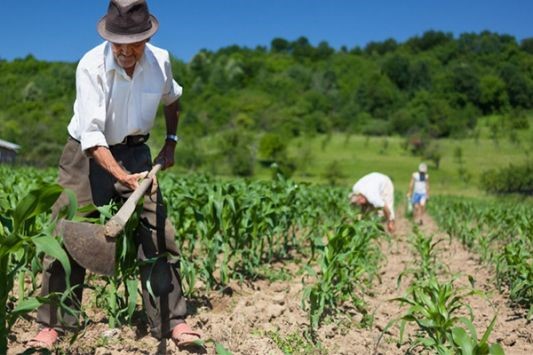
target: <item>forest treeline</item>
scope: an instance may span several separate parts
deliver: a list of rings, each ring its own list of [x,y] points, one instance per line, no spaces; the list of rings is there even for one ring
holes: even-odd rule
[[[421,134],[432,138],[465,136],[475,128],[477,117],[498,113],[510,128],[522,128],[529,123],[522,113],[533,108],[533,37],[519,41],[513,36],[491,32],[465,33],[458,36],[438,31],[428,31],[400,43],[392,39],[369,43],[364,47],[334,49],[326,41],[314,46],[304,36],[293,41],[275,37],[269,47],[248,48],[232,45],[215,51],[201,50],[188,63],[172,57],[174,76],[183,87],[181,133],[190,137],[221,136],[229,149],[243,146],[247,151],[257,132],[269,132],[267,140],[288,138],[300,135],[338,131],[377,135],[399,134],[404,135]],[[66,138],[66,126],[71,116],[75,90],[75,63],[40,61],[30,55],[13,61],[0,60],[0,138],[22,145],[21,154],[26,161],[54,164]],[[266,142],[266,150],[276,150]]]

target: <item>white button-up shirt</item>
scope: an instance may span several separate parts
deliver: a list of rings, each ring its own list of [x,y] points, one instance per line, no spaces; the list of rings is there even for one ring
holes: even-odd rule
[[[389,177],[381,173],[373,172],[361,178],[353,185],[352,190],[353,194],[362,194],[373,207],[380,208],[387,206],[390,211],[390,219],[395,220],[394,207],[394,189],[393,184]]]
[[[110,42],[105,42],[86,53],[78,64],[76,74],[76,99],[74,105],[74,114],[68,126],[68,132],[72,137],[81,142],[82,151],[97,146],[107,146],[121,143],[127,135],[145,135],[152,129],[160,100],[167,106],[177,100],[182,95],[182,87],[173,79],[169,55],[167,51],[146,43],[144,54],[136,65],[131,79],[114,59]]]

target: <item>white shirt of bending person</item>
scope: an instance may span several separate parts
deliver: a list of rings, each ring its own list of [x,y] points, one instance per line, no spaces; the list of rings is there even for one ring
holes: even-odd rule
[[[361,178],[353,185],[352,192],[356,194],[360,193],[365,197],[370,204],[376,208],[382,208],[387,206],[390,211],[390,219],[395,220],[394,205],[394,189],[393,184],[389,177],[381,173],[373,172]]]
[[[81,142],[82,151],[97,146],[107,146],[121,143],[128,135],[144,135],[149,133],[154,124],[154,120],[161,100],[166,106],[177,100],[182,95],[182,87],[173,79],[169,55],[167,51],[147,43],[143,55],[137,63],[131,79],[126,73],[114,60],[111,44],[106,41],[87,52],[79,62],[76,72],[76,99],[74,105],[74,114],[68,126],[68,133],[75,139]]]

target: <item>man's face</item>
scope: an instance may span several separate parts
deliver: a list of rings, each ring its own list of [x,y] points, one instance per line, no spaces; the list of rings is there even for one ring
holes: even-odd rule
[[[144,52],[145,47],[147,40],[142,41],[129,44],[122,44],[112,43],[112,49],[113,55],[118,65],[126,70],[134,68],[136,63],[140,60]]]
[[[351,201],[349,201],[353,204],[356,204],[360,206],[367,204],[367,199],[361,194],[356,194],[351,197]]]

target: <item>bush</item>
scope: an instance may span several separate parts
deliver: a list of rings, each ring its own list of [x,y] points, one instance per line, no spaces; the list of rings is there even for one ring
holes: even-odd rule
[[[481,187],[490,193],[505,194],[516,193],[526,195],[533,195],[533,165],[530,161],[525,164],[517,166],[512,164],[505,168],[495,169],[484,172],[481,177]]]
[[[274,162],[280,161],[285,159],[286,155],[287,145],[287,139],[285,139],[281,136],[277,134],[273,133],[266,133],[261,139],[259,145],[259,152],[258,150],[259,159],[265,162],[268,166]]]

